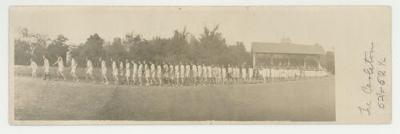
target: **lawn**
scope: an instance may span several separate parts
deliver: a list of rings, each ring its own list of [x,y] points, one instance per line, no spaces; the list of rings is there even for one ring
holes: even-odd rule
[[[21,71],[15,73],[14,84],[14,96],[15,120],[121,120],[154,121],[201,121],[208,120],[233,121],[335,121],[335,116],[334,77],[329,77],[304,80],[259,84],[226,85],[206,86],[193,87],[191,86],[176,88],[155,86],[145,87],[121,85],[106,85],[98,83],[94,83],[82,82],[76,83],[69,81],[44,81],[39,78],[33,79],[26,74]]]

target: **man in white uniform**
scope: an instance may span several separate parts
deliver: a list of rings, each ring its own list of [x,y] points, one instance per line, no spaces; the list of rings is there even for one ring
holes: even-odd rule
[[[43,56],[43,60],[44,64],[43,63],[44,69],[44,80],[48,79],[49,80],[50,79],[50,75],[49,71],[50,67],[50,64],[48,60],[45,56]]]
[[[216,82],[216,67],[213,65],[211,65],[211,73],[210,78],[211,84],[215,84]]]
[[[57,64],[58,66],[57,75],[59,79],[60,77],[64,79],[62,80],[66,80],[66,79],[63,73],[64,67],[64,65],[63,60],[61,56],[60,57],[59,55],[57,60],[53,65]]]
[[[253,82],[253,78],[254,72],[252,67],[249,67],[248,70],[248,80],[251,84]]]
[[[174,69],[175,73],[174,71],[175,77],[175,82],[176,86],[179,86],[180,84],[180,75],[179,71],[180,73],[179,66],[180,65],[176,64]]]
[[[107,76],[107,68],[106,63],[104,59],[100,58],[101,66],[102,75],[103,81],[105,84],[109,84]]]
[[[119,74],[121,78],[124,78],[124,70],[123,72],[124,68],[124,65],[123,60],[120,60],[119,68],[118,72],[119,70]],[[121,79],[121,81],[122,81],[122,80]]]
[[[76,73],[77,66],[77,62],[76,62],[75,58],[71,58],[71,73],[73,81],[79,81],[79,80]]]
[[[198,77],[197,65],[196,64],[192,64],[191,71],[192,69],[192,76],[191,74],[192,78],[192,83],[193,85],[197,85],[197,75]]]
[[[237,69],[238,71],[237,66],[233,66],[235,67],[232,67],[232,83],[235,84],[237,83],[237,78],[238,73]]]
[[[196,79],[197,83],[196,81],[197,85],[201,84],[202,80],[202,73],[203,69],[202,71],[202,66],[199,64],[196,65],[197,71],[197,75]]]
[[[112,69],[114,80],[114,84],[118,84],[119,82],[118,69],[117,64],[115,60],[112,60]]]
[[[222,71],[219,65],[215,65],[214,69],[215,71],[214,77],[215,81],[215,84],[220,84],[221,83],[222,73],[221,75]]]
[[[169,84],[169,76],[170,72],[168,63],[163,63],[162,68],[162,73],[161,71],[162,75],[162,83]]]
[[[240,72],[239,68],[236,64],[236,66],[232,68],[233,73],[232,71],[233,75],[233,83],[236,84],[239,82],[239,78]]]
[[[169,65],[168,71],[169,69],[169,73],[168,77],[170,86],[173,86],[175,82],[174,80],[175,80],[174,70],[174,66],[171,62]]]
[[[161,87],[162,83],[162,74],[163,76],[162,72],[162,68],[160,63],[158,64],[157,65],[157,71],[156,75],[157,73],[158,85],[160,85]]]
[[[85,59],[87,59],[86,70],[87,68],[86,73],[86,79],[88,80],[89,79],[93,81],[94,81],[93,72],[93,64],[91,60],[87,58]]]
[[[32,78],[36,78],[37,76],[36,71],[37,73],[37,66],[36,62],[32,59],[30,59],[30,64],[32,71]]]
[[[145,74],[146,84],[144,85],[149,86],[150,82],[150,71],[149,66],[146,62],[145,60],[143,64],[144,64],[144,69],[145,73],[144,76]]]
[[[131,61],[133,67],[132,72],[132,82],[133,84],[137,84],[136,81],[137,83],[136,78],[137,80],[137,75],[138,65],[133,61]]]
[[[276,80],[278,75],[277,76],[278,72],[277,74],[278,71],[276,66],[275,66],[271,69],[272,79],[275,80]]]
[[[210,86],[212,83],[212,67],[213,66],[209,65],[207,67],[207,78],[208,80],[207,81]]]
[[[202,64],[198,65],[198,76],[199,78],[198,83],[202,85],[204,84],[204,78],[205,74],[204,76],[205,73],[204,64],[200,65]]]
[[[228,83],[232,83],[233,75],[233,69],[231,65],[229,64],[228,63],[227,71],[227,75],[226,80]]]
[[[242,66],[241,74],[242,80],[243,82],[241,83],[246,83],[247,74],[246,69],[246,67],[244,66]]]
[[[221,77],[222,83],[223,84],[225,84],[227,76],[227,71],[226,67],[222,66],[221,69],[222,79]]]
[[[219,84],[222,82],[222,69],[218,64],[216,67],[216,83]]]
[[[140,85],[143,85],[143,79],[142,81],[143,77],[142,79],[143,73],[143,67],[142,62],[139,62],[138,65],[139,63],[137,72],[138,76],[138,80]]]
[[[125,62],[125,71],[126,69],[125,74],[127,85],[128,85],[132,84],[130,82],[131,79],[130,78],[131,73],[130,70],[130,63],[128,59],[126,59]]]
[[[236,68],[237,72],[236,70],[236,83],[240,84],[241,82],[242,77],[241,76],[241,72],[242,68],[238,65]]]
[[[151,76],[150,81],[150,85],[154,85],[156,82],[156,77],[155,79],[156,75],[156,70],[155,66],[153,62],[150,62],[150,72]]]
[[[263,83],[266,83],[266,79],[267,71],[266,67],[261,67],[260,66],[259,71],[262,77]]]
[[[206,85],[208,81],[207,79],[208,77],[208,68],[204,63],[202,66],[203,71],[202,72],[203,77],[202,75],[202,79],[204,79],[202,81],[203,85]]]
[[[179,71],[180,75],[180,79],[181,83],[180,81],[181,85],[182,85],[186,84],[184,83],[185,75],[185,67],[181,62],[180,64],[180,73]]]
[[[190,70],[191,72],[190,68],[190,64],[186,64],[185,69],[185,80],[184,80],[186,85],[189,85],[190,81]]]

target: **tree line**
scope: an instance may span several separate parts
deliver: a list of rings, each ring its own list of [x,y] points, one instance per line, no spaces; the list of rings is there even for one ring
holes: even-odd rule
[[[139,34],[128,33],[123,37],[116,37],[111,41],[105,41],[99,34],[95,33],[91,35],[83,42],[78,45],[67,44],[68,38],[61,34],[53,39],[41,34],[29,32],[25,27],[19,33],[19,37],[14,39],[15,65],[28,65],[31,58],[39,65],[43,65],[43,56],[47,57],[52,64],[56,61],[59,55],[67,62],[67,53],[77,61],[79,67],[85,67],[86,63],[86,59],[90,59],[96,67],[100,66],[99,58],[105,59],[109,64],[111,60],[124,61],[125,59],[139,61],[150,61],[154,63],[187,64],[185,63],[213,65],[251,65],[251,53],[247,52],[242,42],[237,42],[234,44],[227,44],[226,40],[218,30],[218,26],[211,28],[204,27],[203,32],[197,37],[189,33],[186,29],[173,31],[173,36],[164,38],[156,36],[151,39],[145,39]],[[321,64],[331,72],[334,73],[334,53],[329,51],[322,57]]]
[[[246,51],[244,44],[240,42],[228,45],[221,32],[218,31],[218,25],[211,29],[205,27],[198,38],[186,31],[186,29],[173,31],[173,36],[166,38],[156,36],[151,39],[146,39],[138,34],[128,33],[123,37],[116,37],[110,42],[106,42],[99,34],[95,33],[89,36],[86,41],[76,46],[66,43],[69,39],[60,33],[56,38],[51,39],[43,35],[31,33],[25,28],[20,31],[20,36],[14,40],[15,48],[15,64],[20,65],[25,65],[29,64],[31,58],[40,65],[43,63],[43,56],[47,57],[51,63],[55,62],[60,55],[66,63],[67,52],[70,52],[71,57],[75,58],[79,65],[84,66],[86,58],[91,59],[95,66],[99,66],[99,58],[110,60],[124,60],[126,59],[138,61],[149,61],[157,63],[170,63],[175,64],[179,63],[208,64],[225,65],[230,64],[235,65],[250,64],[251,60],[250,53]]]

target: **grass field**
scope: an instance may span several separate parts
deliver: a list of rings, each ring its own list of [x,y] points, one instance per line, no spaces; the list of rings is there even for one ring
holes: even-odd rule
[[[14,83],[14,97],[15,119],[18,120],[137,120],[178,121],[196,121],[209,120],[232,121],[284,121],[288,120],[295,121],[335,121],[334,78],[329,76],[325,78],[262,84],[225,85],[175,88],[169,87],[134,87],[123,85],[107,85],[82,82],[78,83],[74,83],[70,81],[44,81],[39,78],[35,79],[28,77],[23,72],[19,72],[15,74]]]

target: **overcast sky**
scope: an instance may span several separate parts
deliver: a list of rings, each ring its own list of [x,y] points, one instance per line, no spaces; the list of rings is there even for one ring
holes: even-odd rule
[[[164,7],[50,7],[15,7],[10,9],[10,26],[11,34],[15,34],[16,29],[23,27],[27,28],[32,32],[46,34],[53,38],[58,34],[62,34],[69,38],[69,43],[76,44],[83,43],[92,33],[97,33],[107,41],[111,41],[115,37],[122,37],[128,32],[132,32],[135,34],[140,34],[145,38],[150,39],[155,36],[166,37],[171,37],[175,29],[182,30],[185,26],[188,32],[197,37],[203,32],[203,27],[212,27],[216,25],[220,26],[219,30],[227,40],[228,44],[233,44],[238,41],[243,41],[249,51],[252,42],[279,42],[284,37],[289,37],[293,43],[313,45],[317,43],[321,45],[328,50],[332,50],[336,44],[367,43],[373,40],[384,40],[383,36],[390,36],[388,30],[390,31],[390,16],[388,8],[380,7],[271,7]]]

